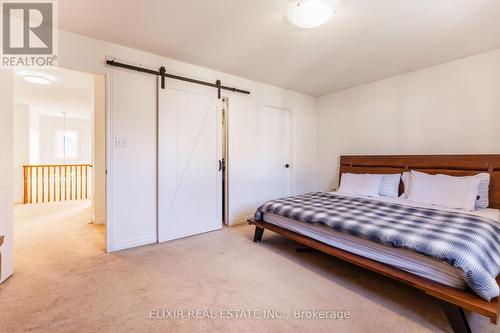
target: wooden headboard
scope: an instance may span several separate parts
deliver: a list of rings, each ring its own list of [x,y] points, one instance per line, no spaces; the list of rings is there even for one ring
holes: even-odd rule
[[[489,193],[490,207],[500,209],[500,155],[483,155],[385,155],[351,156],[340,156],[339,180],[341,174],[346,172],[355,173],[399,173],[412,170],[420,171],[432,174],[440,173],[455,176],[465,176],[485,172],[489,172],[491,179]],[[402,183],[399,190],[402,191]]]

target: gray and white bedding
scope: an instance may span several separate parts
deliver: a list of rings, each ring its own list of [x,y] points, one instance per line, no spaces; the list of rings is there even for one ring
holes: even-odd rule
[[[468,286],[463,279],[460,269],[451,266],[444,262],[437,261],[433,259],[407,250],[389,247],[364,239],[335,231],[324,225],[307,223],[294,220],[270,213],[264,213],[263,216],[264,221],[294,232],[314,239],[329,245],[357,255],[390,265],[391,266],[457,289],[464,289]]]
[[[481,297],[489,301],[500,294],[496,278],[500,271],[500,229],[496,222],[486,217],[476,216],[455,211],[445,211],[437,209],[407,206],[396,202],[387,202],[372,198],[356,197],[321,192],[269,201],[260,207],[255,214],[256,220],[266,220],[270,223],[279,224],[268,217],[277,216],[302,223],[302,227],[279,225],[324,242],[334,234],[348,236],[351,248],[344,249],[400,268],[425,277],[459,288],[463,286],[457,280],[457,275]],[[377,258],[374,254],[375,248],[365,248],[352,242],[354,238],[380,245],[379,252],[387,255]],[[412,253],[406,258],[398,258],[408,261],[402,264],[393,257],[386,257],[392,252],[383,250],[399,250],[396,256],[404,252]],[[420,260],[421,267],[416,267],[411,261],[418,261],[419,256],[435,261],[437,265],[430,265],[429,260]],[[307,231],[304,225],[315,226]],[[323,231],[331,230],[331,236]],[[341,243],[329,245],[340,247]],[[322,232],[311,233],[313,229]],[[372,251],[371,257],[366,251]],[[339,242],[338,238],[332,242]]]

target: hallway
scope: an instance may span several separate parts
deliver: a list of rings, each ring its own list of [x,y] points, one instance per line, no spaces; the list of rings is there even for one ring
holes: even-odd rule
[[[90,200],[85,200],[27,205],[14,205],[14,239],[15,269],[16,275],[27,274],[37,274],[41,278],[49,278],[54,267],[63,263],[83,262],[88,258],[105,253],[105,229],[104,225],[89,224],[92,211]]]

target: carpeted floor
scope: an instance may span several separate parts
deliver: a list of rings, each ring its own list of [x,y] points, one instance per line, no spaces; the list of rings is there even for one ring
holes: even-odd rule
[[[251,241],[252,227],[244,225],[174,241],[108,254],[104,253],[104,226],[88,225],[89,208],[87,203],[69,203],[62,206],[16,206],[15,211],[15,274],[0,286],[0,332],[42,331],[49,332],[191,332],[195,331],[286,332],[411,332],[452,331],[436,301],[411,288],[319,253],[295,253],[296,244],[266,231],[262,243],[256,244]],[[312,310],[349,311],[350,319],[294,319],[294,310]],[[498,327],[489,324],[488,320],[477,315],[469,315],[470,323],[474,332],[499,332]],[[243,310],[247,317],[257,316],[257,319],[238,319],[220,318],[229,314],[228,310]],[[185,317],[176,319],[167,318],[170,310],[177,310]],[[163,310],[163,319],[151,319],[151,310]],[[263,318],[265,311],[283,318]],[[215,318],[199,319],[186,317],[204,317],[210,315]],[[233,316],[243,313],[232,311]]]

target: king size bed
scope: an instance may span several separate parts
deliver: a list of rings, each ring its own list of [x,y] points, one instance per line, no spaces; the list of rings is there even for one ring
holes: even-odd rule
[[[476,312],[489,318],[492,324],[497,324],[499,309],[499,293],[498,278],[500,264],[500,155],[421,155],[417,156],[341,156],[340,161],[340,187],[338,192],[319,192],[268,201],[256,210],[255,217],[248,221],[256,227],[253,241],[260,242],[265,228],[271,230],[300,243],[413,286],[438,299],[455,332],[471,332],[463,310]],[[370,180],[378,179],[378,188],[390,174],[395,176],[395,196],[362,195],[356,192],[360,185],[356,179],[365,176]],[[453,205],[449,207],[426,203],[439,193],[439,187],[424,191],[420,190],[427,180],[439,181],[451,190],[448,195]],[[476,191],[465,205],[472,205],[471,209],[456,209],[461,197],[459,189]],[[402,181],[395,175],[404,175]]]

